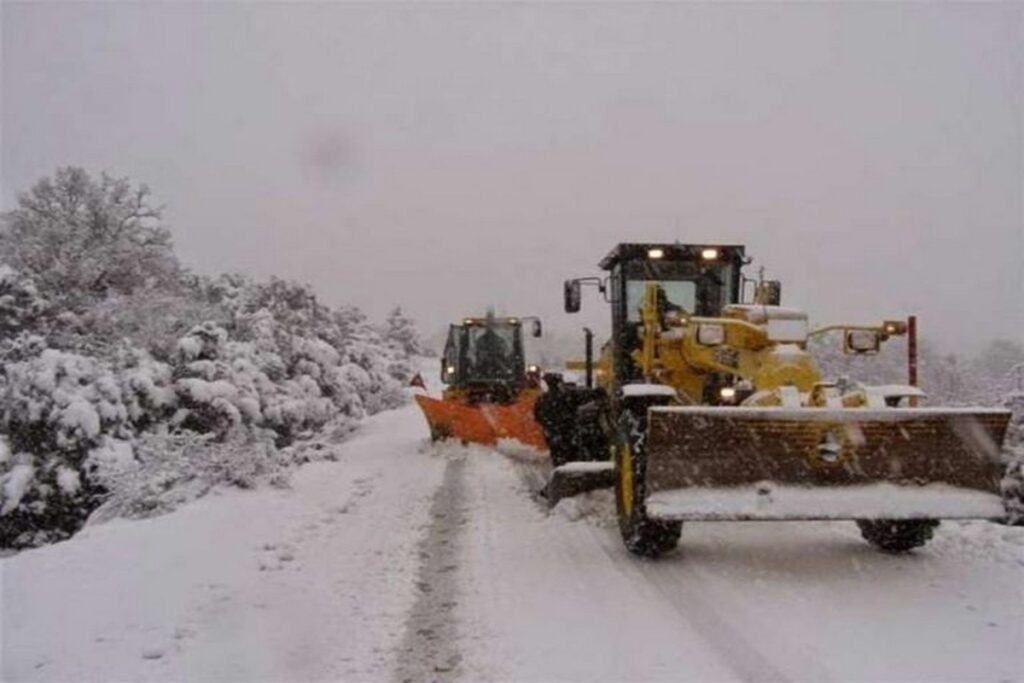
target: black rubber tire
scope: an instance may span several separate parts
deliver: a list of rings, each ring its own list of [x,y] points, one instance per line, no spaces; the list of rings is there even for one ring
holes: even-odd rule
[[[682,522],[654,520],[647,517],[644,504],[644,478],[646,466],[645,449],[647,408],[651,403],[637,401],[624,408],[619,417],[615,447],[616,485],[616,502],[620,532],[625,546],[633,555],[655,559],[677,547],[681,534]],[[631,509],[627,509],[625,485],[622,469],[628,466],[632,469]],[[629,463],[625,463],[627,448],[630,454]]]
[[[893,553],[904,553],[924,545],[932,538],[935,529],[940,523],[936,520],[926,519],[922,520],[856,520],[864,539],[884,552]]]

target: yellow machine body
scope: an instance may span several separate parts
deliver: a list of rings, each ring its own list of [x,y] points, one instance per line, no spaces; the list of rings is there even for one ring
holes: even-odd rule
[[[726,306],[720,317],[667,315],[661,308],[657,284],[649,283],[644,294],[642,344],[632,355],[645,381],[674,389],[671,399],[649,407],[645,448],[645,510],[651,517],[665,519],[808,519],[881,518],[894,519],[996,517],[1003,514],[999,485],[1003,470],[1000,448],[1009,418],[1008,410],[916,408],[921,392],[913,386],[875,387],[824,382],[806,346],[808,337],[836,330],[861,332],[880,340],[905,331],[901,324],[890,321],[877,326],[832,326],[815,331],[792,332],[807,321],[800,311],[764,306]],[[720,396],[708,391],[711,378],[730,377]],[[614,383],[607,358],[598,380]],[[783,321],[784,339],[773,338],[772,322]]]
[[[549,429],[548,443],[581,444],[577,463],[561,455],[548,488],[557,492],[586,490],[562,484],[604,462],[614,481],[620,530],[629,551],[654,557],[676,545],[683,520],[751,520],[856,519],[866,540],[886,550],[906,550],[926,542],[937,519],[951,518],[1003,518],[1009,515],[1000,482],[1007,467],[1002,448],[1010,413],[1000,409],[925,407],[916,380],[916,320],[888,320],[876,325],[841,324],[810,330],[806,312],[781,306],[781,283],[746,279],[741,269],[750,262],[742,245],[627,243],[617,245],[599,264],[609,275],[565,281],[565,312],[579,311],[582,285],[596,286],[611,306],[611,336],[593,362],[571,363],[570,369],[586,369],[586,389],[564,389],[566,404],[578,405],[573,431]],[[872,356],[891,337],[908,335],[908,383],[872,387],[849,379],[826,380],[808,350],[808,340],[830,333],[842,334],[844,352]]]

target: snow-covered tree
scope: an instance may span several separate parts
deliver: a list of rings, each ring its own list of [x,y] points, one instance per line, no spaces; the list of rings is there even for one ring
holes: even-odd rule
[[[990,342],[970,364],[971,375],[979,385],[979,390],[992,395],[1001,395],[1014,390],[1024,390],[1024,379],[1024,344],[1002,338]]]
[[[402,310],[401,306],[396,306],[387,316],[383,330],[383,335],[386,341],[393,342],[397,344],[407,356],[421,355],[424,351],[424,346],[419,336],[414,320],[406,315]]]
[[[152,204],[146,185],[133,185],[127,178],[114,178],[104,174],[97,180],[80,168],[66,167],[57,170],[53,176],[40,180],[30,191],[19,195],[16,208],[4,215],[0,229],[0,259],[33,279],[41,294],[52,301],[62,301],[74,308],[90,298],[100,298],[110,293],[128,294],[148,286],[168,286],[179,280],[180,268],[172,248],[170,233],[160,224],[161,210]]]
[[[841,333],[832,333],[814,338],[808,348],[824,378],[833,381],[843,378],[867,384],[898,384],[907,382],[906,344],[904,340],[896,338],[883,343],[879,353],[870,355],[861,355],[845,353],[843,349],[843,338]]]

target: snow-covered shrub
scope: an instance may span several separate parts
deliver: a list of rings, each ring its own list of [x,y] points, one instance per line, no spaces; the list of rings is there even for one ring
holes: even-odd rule
[[[48,303],[39,293],[33,280],[0,261],[0,339],[12,337],[31,329],[48,309]]]
[[[243,424],[243,416],[249,416],[249,423],[260,421],[258,397],[251,382],[243,381],[225,356],[227,332],[208,323],[195,328],[178,342],[180,361],[174,372],[174,386],[178,399],[179,409],[174,419],[176,425],[201,433],[214,433],[221,437]]]
[[[105,501],[89,518],[89,523],[98,523],[117,517],[142,518],[166,513],[184,503],[202,496],[218,484],[250,488],[262,481],[269,481],[287,467],[288,462],[274,446],[272,436],[263,430],[237,430],[222,441],[216,441],[213,435],[182,430],[143,433],[134,441],[134,460],[128,467],[107,469],[98,477],[106,492]]]
[[[197,326],[178,343],[182,361],[175,371],[175,382],[180,408],[176,421],[180,426],[200,432],[211,432],[222,436],[241,426],[267,427],[274,430],[281,444],[290,442],[297,434],[321,426],[341,412],[349,413],[355,420],[363,415],[357,392],[339,382],[335,370],[341,357],[339,352],[321,340],[292,338],[287,341],[293,356],[285,361],[275,347],[278,340],[271,319],[259,315],[257,328],[269,333],[247,342],[228,340],[228,333],[222,328],[209,324]]]
[[[1006,439],[1006,457],[1008,461],[1007,470],[1002,482],[1003,494],[1008,503],[1010,522],[1019,525],[1024,525],[1024,391],[1012,390],[1003,398],[1002,405],[1012,411]]]
[[[144,288],[129,295],[113,293],[95,302],[88,308],[74,315],[74,324],[54,325],[51,337],[57,346],[103,355],[110,349],[122,345],[126,339],[134,346],[146,351],[155,358],[164,362],[171,362],[177,353],[177,341],[196,325],[206,321],[215,321],[223,325],[225,314],[218,308],[193,297],[186,283],[170,288]]]
[[[331,400],[339,410],[355,418],[399,405],[406,399],[402,387],[412,374],[410,360],[404,349],[388,343],[360,310],[353,307],[328,308],[320,304],[307,286],[275,279],[260,284],[239,276],[223,276],[205,284],[205,296],[226,307],[231,323],[228,327],[232,340],[252,342],[260,353],[260,368],[270,379],[310,377],[317,383],[322,394]],[[294,385],[289,393],[296,395]]]
[[[95,359],[47,348],[35,359],[6,365],[7,382],[0,419],[0,424],[16,449],[30,451],[60,451],[72,453],[82,453],[98,445],[102,434],[121,434],[128,420],[128,411],[122,400],[121,387],[108,366]]]
[[[347,363],[343,364],[343,371],[357,385],[365,409],[369,415],[401,405],[406,399],[403,388],[411,374],[406,369],[412,370],[409,359],[400,355],[396,348],[387,346],[374,328],[367,324],[361,324],[353,327],[345,343],[343,356]]]
[[[198,276],[182,271],[145,186],[105,176],[95,179],[80,169],[64,167],[19,197],[15,209],[0,218],[0,546],[36,544],[68,536],[104,499],[125,510],[162,510],[180,497],[200,493],[216,483],[248,485],[284,467],[329,453],[327,443],[346,437],[364,417],[406,401],[403,385],[412,374],[409,356],[417,337],[410,321],[399,315],[390,318],[387,340],[357,307],[330,308],[320,303],[309,286],[274,278],[261,283],[240,275]]]
[[[0,431],[4,436],[9,457],[0,464],[0,474],[3,478],[3,501],[0,507],[0,545],[20,546],[63,537],[73,532],[104,493],[93,476],[107,462],[101,456],[111,448],[112,439],[130,438],[129,413],[123,401],[120,384],[107,365],[94,359],[50,349],[33,359],[6,365],[0,414]]]
[[[349,347],[347,353],[350,361],[341,367],[341,375],[356,387],[362,402],[363,409],[370,415],[401,405],[406,399],[403,389],[403,384],[390,374],[392,366],[387,357],[375,350],[369,354],[364,345],[356,343]]]
[[[389,344],[358,308],[347,306],[331,309],[320,304],[309,286],[276,279],[260,283],[235,274],[202,281],[199,289],[209,302],[222,306],[230,323],[224,325],[233,340],[254,342],[261,352],[270,352],[282,361],[288,377],[315,372],[310,362],[320,367],[321,374],[326,368],[355,364],[368,375],[368,381],[361,383],[358,393],[365,411],[370,414],[401,404],[405,397],[401,389],[412,373],[408,355],[403,348]],[[339,354],[338,359],[326,358],[322,353],[328,347]],[[333,399],[322,377],[315,377],[324,392]],[[264,372],[276,380],[272,368],[263,367]],[[339,405],[351,405],[347,396]]]
[[[113,363],[122,390],[122,400],[126,408],[129,422],[136,431],[145,430],[156,424],[169,420],[173,416],[178,405],[178,398],[172,382],[172,367],[168,364],[155,360],[147,351],[134,347],[121,346],[115,353]]]
[[[22,332],[15,337],[0,338],[0,388],[4,382],[4,368],[9,364],[25,361],[37,357],[49,346],[45,337],[29,332]]]

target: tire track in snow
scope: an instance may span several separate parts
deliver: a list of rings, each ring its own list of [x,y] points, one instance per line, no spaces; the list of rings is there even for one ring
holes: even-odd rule
[[[705,596],[705,592],[700,584],[689,584],[690,580],[698,578],[691,573],[686,577],[666,576],[653,563],[640,561],[639,571],[653,584],[672,606],[714,650],[742,681],[762,681],[785,682],[790,679],[780,670],[741,633],[728,622]]]
[[[767,681],[784,683],[791,680],[751,643],[749,639],[727,621],[705,596],[706,583],[689,567],[682,577],[667,568],[665,561],[653,561],[630,557],[620,545],[614,549],[605,541],[603,532],[596,527],[590,527],[591,534],[611,560],[614,566],[633,581],[642,581],[653,586],[665,600],[691,627],[693,631],[702,637],[722,662],[736,674],[738,680],[756,682]],[[544,472],[539,463],[509,457],[530,496],[548,513],[547,502],[536,494],[550,474],[550,470]],[[820,680],[827,680],[822,671],[816,671]],[[695,579],[702,585],[693,585]]]
[[[713,592],[703,569],[686,565],[686,558],[679,564],[669,557],[658,560],[649,560],[630,557],[597,528],[592,528],[591,533],[620,571],[654,587],[671,607],[678,613],[736,675],[738,680],[754,682],[769,681],[785,683],[791,680],[806,680],[828,681],[833,679],[828,671],[815,661],[797,657],[787,650],[784,661],[801,661],[801,673],[794,679],[777,666],[771,658],[765,654],[765,642],[759,647],[752,642],[750,636],[733,625],[723,613],[722,605],[715,605]],[[682,542],[685,543],[685,530]]]
[[[402,683],[427,680],[436,681],[453,680],[459,676],[462,656],[458,646],[458,636],[454,615],[458,590],[457,579],[460,531],[467,522],[464,483],[465,455],[460,455],[448,458],[442,484],[435,493],[430,511],[430,526],[418,547],[420,563],[416,578],[417,597],[404,626],[404,635],[396,655],[395,681]]]

